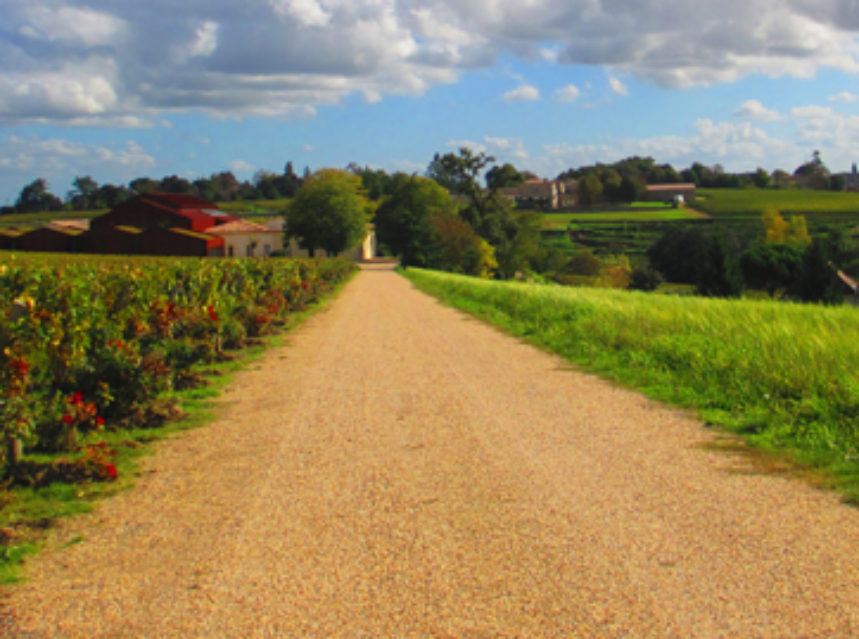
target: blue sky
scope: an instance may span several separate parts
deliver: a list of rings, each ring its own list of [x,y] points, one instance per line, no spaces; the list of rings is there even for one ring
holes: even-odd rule
[[[423,171],[434,154],[466,145],[549,178],[570,167],[644,154],[682,169],[695,160],[737,171],[757,168],[793,170],[817,149],[832,171],[846,171],[859,157],[859,10],[856,0],[385,0],[166,0],[5,0],[0,20],[0,204],[11,204],[26,183],[43,176],[53,193],[64,196],[75,176],[90,175],[100,183],[124,184],[134,177],[176,174],[190,178],[230,169],[241,179],[251,179],[258,170],[280,172],[288,159],[300,170],[359,163],[388,170]]]

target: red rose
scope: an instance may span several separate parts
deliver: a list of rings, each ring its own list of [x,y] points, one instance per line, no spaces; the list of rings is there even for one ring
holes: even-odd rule
[[[218,321],[218,317],[215,311],[214,306],[210,305],[207,309],[209,316],[213,322],[217,322]]]
[[[64,414],[62,418],[63,423],[67,424],[71,424],[74,420],[74,418],[69,414]]]
[[[83,396],[81,392],[77,390],[72,397],[68,399],[69,403],[77,405],[81,404],[83,400]]]
[[[100,427],[104,426],[105,422],[104,418],[100,416],[95,417],[95,424]]]
[[[117,470],[114,464],[104,464],[104,470],[110,479],[117,479]]]

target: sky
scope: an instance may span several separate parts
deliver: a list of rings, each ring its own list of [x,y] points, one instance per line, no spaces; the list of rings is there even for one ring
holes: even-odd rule
[[[818,152],[832,172],[847,171],[859,158],[859,0],[182,0],[2,0],[0,15],[0,205],[13,204],[24,185],[41,176],[55,195],[65,196],[76,176],[89,175],[100,183],[125,184],[134,177],[176,175],[192,179],[231,169],[243,181],[261,170],[280,173],[288,160],[300,171],[356,163],[390,171],[423,172],[434,155],[466,146],[550,179],[568,168],[642,155],[683,168],[697,161],[735,171],[794,169]]]

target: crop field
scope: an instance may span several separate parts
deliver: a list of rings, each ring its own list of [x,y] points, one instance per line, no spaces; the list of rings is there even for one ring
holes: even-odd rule
[[[769,207],[774,207],[784,215],[799,214],[806,215],[809,222],[851,222],[859,225],[859,193],[789,189],[785,190],[767,189],[698,189],[698,196],[691,206],[715,217],[722,218],[760,218],[764,210]]]
[[[659,222],[681,220],[698,219],[702,216],[683,208],[643,207],[634,210],[563,213],[542,213],[543,229],[561,229],[566,228],[572,223],[628,222],[634,223],[639,222]]]
[[[353,263],[336,260],[224,260],[189,258],[135,258],[0,252],[0,435],[6,445],[17,440],[27,450],[51,452],[73,449],[77,436],[96,430],[146,426],[155,416],[151,407],[159,393],[194,383],[193,366],[226,358],[227,353],[283,324],[290,313],[304,309],[356,269]]]
[[[859,312],[853,307],[825,307],[753,300],[727,300],[657,295],[643,293],[489,281],[409,268],[405,274],[422,290],[553,351],[585,369],[640,389],[652,397],[699,411],[703,419],[743,435],[754,444],[816,469],[853,501],[859,500],[859,381]]]

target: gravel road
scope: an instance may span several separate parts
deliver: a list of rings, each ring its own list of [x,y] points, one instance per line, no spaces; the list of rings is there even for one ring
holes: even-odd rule
[[[384,265],[366,267],[329,308],[314,316],[224,392],[216,423],[158,444],[156,454],[146,460],[136,488],[101,504],[93,514],[62,523],[52,536],[53,549],[29,561],[27,582],[3,589],[0,636],[7,637],[743,637],[859,637],[859,510],[793,479],[761,475],[745,456],[706,449],[717,436],[687,415],[571,369],[567,364],[425,297]],[[84,541],[58,549],[80,534]]]

